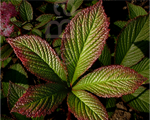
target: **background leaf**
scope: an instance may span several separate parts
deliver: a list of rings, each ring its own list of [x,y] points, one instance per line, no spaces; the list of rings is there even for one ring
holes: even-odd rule
[[[38,29],[34,28],[33,27],[32,32],[34,35],[38,35],[38,36],[42,37],[42,32]]]
[[[115,57],[115,62],[116,64],[120,64],[125,66],[130,67],[136,64],[137,63],[148,53],[149,49],[149,17],[148,15],[146,16],[142,16],[135,19],[129,22],[120,35],[119,35],[116,48]]]
[[[128,95],[122,97],[123,100],[132,108],[136,110],[141,112],[145,112],[149,113],[150,112],[149,108],[150,104],[149,101],[149,96],[150,90],[145,88],[141,86],[132,94]]]
[[[98,59],[102,67],[103,66],[110,65],[111,63],[111,56],[110,51],[107,45],[105,44],[104,48],[102,52],[102,53]]]
[[[43,79],[47,81],[61,82],[61,80],[67,81],[66,80],[66,71],[60,60],[54,51],[49,45],[46,41],[43,40],[39,37],[31,35],[32,36],[23,35],[25,36],[18,37],[14,39],[7,39],[8,43],[13,47],[14,51],[19,59],[21,60],[23,64],[30,72]]]
[[[128,2],[127,3],[129,14],[130,19],[132,19],[141,15],[144,15],[149,14],[140,6],[138,6]]]
[[[6,44],[0,48],[1,58],[0,56],[0,61],[4,61],[5,60],[10,56],[13,51],[13,50],[9,44]]]
[[[51,22],[51,18],[52,19],[54,15],[50,14],[43,14],[39,16],[36,20],[39,22],[41,22],[34,28],[39,28],[43,26],[49,22],[50,20]]]
[[[115,24],[113,25],[115,25],[121,29],[123,29],[123,28],[127,23],[127,21],[117,21],[113,23]]]
[[[27,76],[28,78],[27,74],[24,69],[20,64],[16,64],[12,65],[9,69],[4,75],[2,82],[2,86],[5,97],[6,95],[7,97],[9,85],[9,81],[10,81],[17,84],[18,85],[19,85],[27,89],[29,85],[28,86],[28,81]]]
[[[107,116],[106,110],[101,103],[96,97],[89,93],[85,91],[72,91],[72,93],[69,93],[67,101],[69,109],[69,111],[71,111],[75,116],[78,120],[107,120],[108,114]]]
[[[137,64],[131,67],[131,69],[133,69],[139,73],[140,74],[147,78],[148,78],[148,80],[145,82],[148,83],[149,82],[149,77],[150,65],[150,59],[146,57],[147,58],[145,58]]]
[[[67,3],[67,10],[72,14],[78,9],[83,2],[83,0],[68,0]]]
[[[68,0],[45,0],[45,1],[53,3],[63,3],[67,1]]]
[[[31,21],[33,18],[33,9],[30,3],[25,0],[23,0],[19,8],[19,11],[21,16],[24,21]]]
[[[2,61],[0,61],[0,68],[5,68],[11,61],[12,60],[11,57],[7,58],[6,60]]]
[[[74,17],[71,21],[67,26],[63,35],[62,42],[61,51],[62,49],[62,57],[64,61],[67,66],[68,71],[69,81],[71,84],[72,85],[77,79],[80,76],[89,68],[90,68],[100,55],[103,49],[105,42],[106,38],[107,40],[109,30],[108,29],[109,24],[106,16],[103,9],[101,1],[98,2],[98,3],[93,6],[90,7],[85,9]]]
[[[33,27],[34,26],[30,23],[28,23],[22,26],[22,28],[26,30],[31,30]]]
[[[61,42],[61,39],[55,39],[52,44],[53,47],[57,54],[58,55],[60,55],[61,51],[60,53],[61,49],[60,51]]]
[[[81,79],[73,88],[73,90],[86,90],[95,94],[101,97],[120,97],[120,96],[133,93],[143,82],[144,81],[146,81],[146,78],[145,78],[133,70],[129,68],[118,65],[110,65],[112,66],[102,67],[100,68],[95,70],[94,72],[90,73]]]
[[[58,106],[58,105],[62,103],[67,94],[67,89],[63,85],[52,83],[46,83],[48,84],[34,86],[34,87],[29,88],[25,94],[21,97],[15,105],[15,107],[10,111],[13,112],[17,112],[28,117],[40,117],[41,115],[44,116],[47,114],[49,114],[55,110]]]

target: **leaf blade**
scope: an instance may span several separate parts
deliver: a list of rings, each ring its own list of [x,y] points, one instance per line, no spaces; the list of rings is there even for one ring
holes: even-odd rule
[[[70,111],[75,115],[78,120],[93,120],[91,119],[102,120],[100,119],[107,120],[108,118],[108,114],[107,116],[106,110],[101,103],[96,97],[89,93],[85,91],[72,91],[72,93],[69,93],[67,100],[68,105],[69,109],[69,111]]]
[[[42,40],[40,37],[32,35],[31,36],[23,35],[25,36],[21,36],[14,39],[7,39],[8,43],[13,47],[14,51],[19,59],[21,60],[23,64],[30,72],[39,77],[45,80],[49,81],[60,82],[60,79],[64,81],[66,81],[67,80],[66,71],[63,65],[58,57],[54,51],[49,45],[46,41]]]
[[[141,16],[135,19],[130,21],[126,26],[122,32],[118,37],[118,39],[117,44],[115,50],[116,48],[115,57],[115,64],[118,64],[123,65],[127,67],[130,67],[134,65],[140,61],[145,55],[146,54],[147,54],[149,46],[149,15],[145,15],[147,16]]]
[[[35,87],[30,87],[24,95],[20,98],[11,111],[12,112],[17,112],[28,117],[40,117],[41,115],[46,116],[44,115],[49,114],[55,110],[59,104],[61,104],[64,99],[65,98],[67,94],[67,90],[66,90],[65,86],[59,84],[53,83],[46,83],[48,84],[33,86]]]
[[[69,78],[70,83],[73,84],[77,78],[83,74],[87,69],[91,67],[91,66],[100,55],[103,49],[106,39],[107,39],[109,30],[108,29],[109,24],[106,16],[103,9],[102,5],[102,1],[99,1],[98,3],[93,6],[86,9],[77,14],[71,21],[66,28],[62,39],[62,44],[61,48],[63,52],[62,53],[62,57],[64,61],[67,66]],[[84,64],[83,62],[84,60]]]
[[[120,97],[120,96],[132,93],[145,81],[148,79],[144,77],[133,70],[129,68],[118,65],[110,65],[112,66],[102,67],[100,68],[91,73],[90,73],[81,79],[73,88],[73,90],[86,90],[91,92],[101,97]]]
[[[128,95],[122,97],[123,100],[132,108],[141,112],[145,112],[149,113],[150,112],[149,107],[150,103],[149,102],[149,96],[150,90],[145,88],[141,86],[132,94]]]

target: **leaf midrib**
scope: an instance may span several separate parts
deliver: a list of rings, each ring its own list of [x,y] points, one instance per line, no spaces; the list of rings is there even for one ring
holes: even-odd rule
[[[51,68],[51,66],[43,59],[42,58],[42,56],[41,56],[32,50],[31,48],[24,44],[18,41],[14,41],[24,46],[28,49],[32,51],[34,53],[46,63],[53,72],[61,79],[61,77],[57,74],[55,70]]]
[[[79,55],[78,61],[77,61],[75,69],[73,75],[71,83],[73,84],[75,82],[74,78],[77,68],[80,57],[83,51],[84,46],[85,48],[86,42],[90,34],[92,29],[93,29],[93,25],[94,25],[96,19],[95,19],[97,16],[98,12],[97,11],[95,17],[94,15],[94,20],[92,24],[91,28],[86,38],[82,48],[81,47],[81,51]],[[82,36],[82,38],[83,38],[83,37]]]

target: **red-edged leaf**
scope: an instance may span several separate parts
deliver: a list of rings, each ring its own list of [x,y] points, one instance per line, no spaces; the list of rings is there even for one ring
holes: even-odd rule
[[[39,37],[33,35],[29,36],[25,35],[23,36],[21,36],[14,39],[9,38],[8,40],[7,38],[8,43],[13,47],[14,51],[19,59],[21,60],[23,65],[32,73],[41,78],[45,80],[56,81],[60,82],[60,78],[64,81],[66,81],[67,77],[66,76],[66,71],[60,60],[54,51],[49,45],[46,41],[43,40]]]
[[[101,97],[120,97],[120,96],[133,93],[143,82],[147,80],[148,79],[144,77],[133,70],[129,68],[118,65],[111,65],[113,66],[102,67],[98,69],[91,73],[90,73],[81,79],[73,88],[75,90],[87,90]]]
[[[0,56],[0,61],[4,61],[5,60],[10,56],[13,51],[13,50],[9,44],[6,44],[0,48],[1,58]]]
[[[17,112],[28,117],[40,117],[41,115],[46,116],[44,115],[49,114],[55,110],[59,104],[61,104],[64,99],[65,98],[67,94],[67,90],[66,90],[65,86],[59,84],[53,83],[46,83],[48,84],[34,86],[34,87],[29,88],[25,94],[20,98],[11,111],[12,112]]]
[[[89,93],[85,91],[72,91],[72,93],[69,93],[67,101],[69,109],[69,111],[71,111],[75,116],[78,120],[108,120],[108,116],[105,108],[97,98],[90,93]]]
[[[108,28],[109,24],[106,15],[102,6],[102,1],[100,0],[98,3],[93,6],[90,7],[85,9],[76,15],[70,22],[66,28],[64,34],[63,34],[61,50],[62,48],[62,57],[64,61],[67,66],[69,78],[71,85],[77,80],[77,78],[87,71],[87,69],[91,67],[92,65],[100,55],[104,47],[104,45],[108,36],[109,31]]]

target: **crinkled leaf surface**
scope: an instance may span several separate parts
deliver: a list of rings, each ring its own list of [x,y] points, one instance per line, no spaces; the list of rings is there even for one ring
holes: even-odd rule
[[[67,79],[66,75],[66,71],[60,60],[54,51],[49,45],[46,41],[43,40],[39,37],[33,35],[29,36],[25,35],[24,36],[18,37],[14,39],[7,39],[8,43],[13,47],[14,51],[19,59],[21,60],[23,64],[30,72],[43,79],[49,81],[56,81],[60,82],[60,78],[65,81]]]
[[[93,6],[90,7],[85,9],[76,15],[70,22],[66,28],[64,34],[63,34],[61,50],[62,48],[62,57],[64,61],[67,66],[69,78],[70,83],[73,84],[77,79],[80,76],[89,68],[90,68],[95,61],[100,55],[104,47],[104,45],[108,36],[108,31],[109,33],[108,26],[109,24],[106,16],[102,6],[102,1],[99,1],[98,3]]]
[[[146,9],[144,9],[140,6],[135,5],[131,3],[127,2],[127,3],[129,14],[130,19],[132,19],[141,15],[145,15],[148,13],[144,10]]]
[[[133,69],[139,73],[140,74],[147,78],[148,78],[148,80],[145,82],[149,82],[149,77],[150,67],[150,59],[146,57],[144,59],[137,64],[131,67]]]
[[[83,0],[68,0],[67,3],[67,9],[71,14],[75,12],[80,6],[83,2]]]
[[[33,9],[30,3],[25,0],[23,0],[21,3],[20,7],[19,8],[20,15],[24,21],[29,21],[33,19]]]
[[[40,117],[41,115],[45,116],[46,114],[50,114],[52,112],[57,108],[59,104],[61,104],[65,97],[66,97],[67,93],[67,89],[62,85],[54,83],[46,83],[48,84],[33,86],[35,87],[30,87],[24,95],[20,98],[11,111],[12,112],[17,112],[28,117]]]
[[[86,90],[91,92],[101,97],[120,97],[120,96],[132,93],[147,79],[145,78],[133,70],[129,68],[118,65],[111,65],[113,66],[102,67],[98,69],[97,68],[94,72],[90,73],[81,79],[73,88],[75,90]]]
[[[116,48],[115,59],[115,63],[123,65],[127,67],[131,67],[131,66],[136,64],[137,63],[148,53],[149,49],[149,15],[145,15],[147,16],[141,16],[129,22],[120,35],[119,35]]]
[[[50,14],[43,14],[39,16],[36,20],[39,22],[41,22],[34,28],[39,28],[43,26],[49,22],[50,20],[51,22],[51,18],[52,19],[54,15]]]
[[[128,95],[122,97],[123,100],[132,108],[136,110],[141,112],[145,112],[149,113],[150,111],[149,107],[150,105],[149,98],[150,90],[145,88],[141,86],[132,94]]]
[[[78,120],[108,120],[108,116],[106,112],[106,110],[99,100],[94,96],[92,94],[85,91],[72,91],[72,93],[69,93],[67,101],[69,109],[69,111],[71,111],[75,116]]]
[[[98,59],[102,67],[103,66],[110,65],[111,63],[111,56],[110,51],[107,45],[105,44],[104,48],[102,52],[102,53]]]
[[[10,81],[19,85],[27,89],[29,85],[28,86],[29,82],[28,84],[28,79],[26,78],[28,78],[27,74],[24,69],[20,64],[15,64],[11,66],[4,75],[2,81],[2,85],[3,91],[5,96],[7,96],[9,87],[9,81]]]
[[[4,61],[5,60],[10,56],[13,51],[13,50],[9,44],[7,44],[3,45],[0,49],[1,57],[0,56],[0,61]]]

